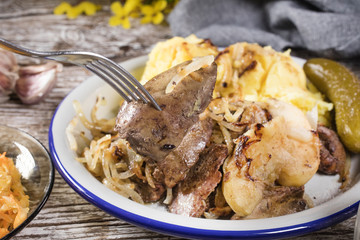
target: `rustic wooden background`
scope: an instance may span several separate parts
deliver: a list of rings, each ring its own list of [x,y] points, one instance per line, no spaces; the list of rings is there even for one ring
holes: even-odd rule
[[[110,14],[109,7],[105,7],[94,16],[82,16],[74,20],[69,20],[64,16],[56,16],[52,14],[53,8],[62,1],[56,0],[0,0],[0,36],[29,48],[40,50],[80,50],[97,52],[119,62],[134,57],[146,54],[156,42],[172,37],[169,26],[140,25],[138,21],[132,21],[132,28],[126,31],[121,27],[109,27],[107,23]],[[111,216],[92,205],[83,199],[72,190],[56,172],[55,183],[51,196],[40,214],[24,229],[14,238],[23,240],[38,239],[153,239],[177,239],[150,231],[129,224]],[[22,105],[14,95],[8,102],[0,104],[0,123],[22,129],[39,139],[44,145],[48,146],[48,128],[55,108],[66,95],[88,77],[90,73],[77,66],[65,66],[63,71],[59,74],[57,84],[48,97],[41,103],[30,106]],[[337,225],[296,239],[352,239],[355,221],[354,217]],[[360,77],[360,59],[342,61]],[[29,64],[38,63],[38,60],[24,57],[18,57],[19,64]],[[295,51],[296,55],[305,57],[312,56],[303,51]],[[99,0],[98,3],[109,6],[110,1]]]

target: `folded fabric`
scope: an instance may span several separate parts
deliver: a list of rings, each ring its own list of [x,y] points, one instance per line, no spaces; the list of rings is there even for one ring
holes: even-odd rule
[[[181,0],[167,18],[174,36],[186,36],[194,34],[202,38],[209,38],[215,44],[219,46],[227,46],[239,41],[255,42],[261,45],[269,45],[278,50],[284,50],[288,48],[304,48],[326,57],[339,58],[345,58],[360,57],[360,0],[308,0],[290,1],[286,0],[278,1],[254,0]]]

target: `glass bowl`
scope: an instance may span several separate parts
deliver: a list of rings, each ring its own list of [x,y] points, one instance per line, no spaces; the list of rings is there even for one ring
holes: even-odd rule
[[[26,189],[25,193],[29,196],[29,211],[27,219],[25,221],[2,238],[2,240],[11,238],[31,222],[40,211],[49,197],[54,181],[54,168],[49,154],[46,148],[37,140],[28,134],[20,130],[2,125],[0,125],[0,153],[6,152],[6,156],[13,159],[16,167],[19,171],[22,177],[21,178],[22,184]]]

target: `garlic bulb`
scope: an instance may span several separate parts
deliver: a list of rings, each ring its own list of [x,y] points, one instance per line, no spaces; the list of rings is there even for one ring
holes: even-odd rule
[[[7,51],[0,48],[0,102],[5,102],[10,97],[8,97],[13,90],[16,82],[19,77],[18,72],[19,67],[18,67],[16,59],[13,53]]]
[[[48,62],[41,65],[35,65],[20,67],[19,72],[19,78],[16,82],[15,91],[21,101],[25,104],[33,104],[37,103],[43,99],[50,91],[56,83],[57,73],[62,70],[62,65],[58,63],[54,62]]]

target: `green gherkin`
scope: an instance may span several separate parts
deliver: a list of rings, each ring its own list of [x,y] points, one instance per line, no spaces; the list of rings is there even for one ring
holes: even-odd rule
[[[360,81],[355,75],[345,67],[337,62],[326,59],[317,58],[307,60],[304,66],[304,71],[309,79],[318,89],[321,92],[334,104],[335,112],[335,120],[337,131],[341,140],[348,150],[355,152],[360,152]]]

